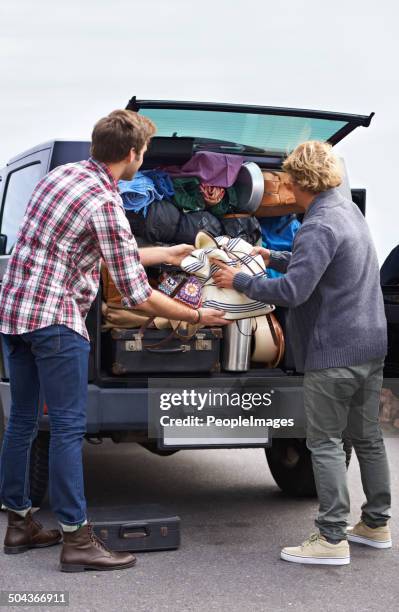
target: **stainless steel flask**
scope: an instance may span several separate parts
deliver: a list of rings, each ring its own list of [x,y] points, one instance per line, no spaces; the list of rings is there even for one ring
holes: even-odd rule
[[[250,366],[252,331],[252,319],[248,318],[235,321],[223,329],[223,343],[222,366],[224,370],[242,372],[248,370]]]

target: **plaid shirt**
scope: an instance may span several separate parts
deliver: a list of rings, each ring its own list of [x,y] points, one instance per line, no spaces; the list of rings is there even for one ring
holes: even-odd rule
[[[119,292],[124,306],[132,307],[148,299],[152,291],[144,269],[140,262],[136,241],[132,235],[115,180],[106,165],[91,158],[87,161],[68,164],[58,167],[45,176],[37,185],[29,202],[2,284],[0,299],[0,333],[19,334],[55,324],[63,324],[89,339],[85,323],[85,318],[97,294],[99,286],[101,257],[104,260]]]

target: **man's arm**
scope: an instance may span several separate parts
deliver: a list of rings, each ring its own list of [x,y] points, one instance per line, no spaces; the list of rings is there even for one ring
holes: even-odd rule
[[[124,306],[132,308],[145,301],[150,297],[152,290],[143,266],[140,261],[137,244],[131,232],[129,224],[123,210],[115,203],[111,201],[100,205],[89,220],[88,227],[98,244],[103,259],[118,291],[122,296],[121,301]]]
[[[291,257],[291,252],[287,251],[276,251],[272,250],[259,246],[255,246],[251,254],[252,255],[261,255],[265,263],[266,267],[270,267],[280,272],[285,273],[289,264]]]
[[[163,263],[167,263],[167,247],[145,247],[138,249],[139,253],[140,261],[144,267],[146,267]]]
[[[270,254],[268,267],[269,267],[277,271],[282,273],[286,273],[289,264],[291,259],[292,253],[288,251],[280,251],[270,250]]]
[[[142,265],[146,267],[163,263],[179,266],[182,260],[194,250],[195,246],[184,244],[168,247],[147,247],[139,249],[139,254]]]
[[[151,295],[148,299],[137,306],[136,309],[149,316],[158,316],[167,318],[173,320],[182,320],[190,323],[194,323],[198,322],[198,315],[197,311],[177,301],[172,299],[159,291],[153,290]],[[215,320],[212,324],[222,324],[222,314],[220,310],[220,320]]]
[[[150,316],[155,315],[194,323],[198,322],[198,312],[154,290],[150,287],[146,273],[140,259],[136,241],[131,232],[130,227],[125,215],[118,205],[111,202],[107,202],[99,207],[89,220],[88,226],[98,244],[103,259],[114,282],[117,289],[121,295],[121,302],[123,306],[140,310]],[[206,313],[201,310],[203,324],[222,325],[226,323],[223,317],[224,312],[208,308]]]
[[[309,298],[335,254],[337,247],[336,239],[329,228],[316,224],[308,224],[301,229],[301,233],[297,236],[289,267],[285,276],[275,279],[268,279],[264,277],[252,277],[242,272],[235,273],[233,280],[233,288],[243,292],[250,297],[268,303],[290,307],[296,307],[303,303]]]

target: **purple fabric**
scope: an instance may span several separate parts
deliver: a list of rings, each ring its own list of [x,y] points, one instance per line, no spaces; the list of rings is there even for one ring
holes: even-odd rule
[[[244,161],[243,157],[235,155],[229,155],[204,151],[195,153],[192,158],[181,167],[175,166],[170,166],[163,169],[173,177],[198,177],[203,184],[226,188],[232,186]]]

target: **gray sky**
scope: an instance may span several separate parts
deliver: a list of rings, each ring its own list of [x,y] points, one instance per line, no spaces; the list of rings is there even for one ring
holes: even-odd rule
[[[399,39],[398,35],[399,5],[395,0],[336,0],[331,3],[309,0],[270,1],[266,0],[142,0],[138,2],[131,0],[69,0],[61,3],[54,0],[19,0],[13,3],[3,1],[0,6],[0,166],[4,165],[10,157],[36,144],[56,137],[88,139],[96,119],[116,108],[124,107],[132,94],[140,98],[215,101],[310,108],[367,114],[375,110],[376,116],[368,129],[359,128],[336,148],[346,159],[352,187],[366,187],[368,191],[367,216],[381,263],[387,254],[399,241],[398,188],[394,185],[399,172],[395,146],[399,141],[398,78]]]

